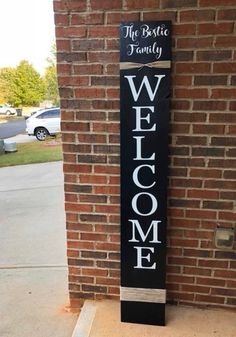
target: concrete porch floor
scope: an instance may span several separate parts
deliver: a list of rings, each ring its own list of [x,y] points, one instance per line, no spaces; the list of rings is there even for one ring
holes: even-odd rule
[[[201,309],[189,307],[167,305],[166,310],[166,327],[151,326],[145,325],[125,323],[120,323],[120,304],[116,301],[105,300],[103,301],[86,301],[82,310],[78,321],[73,333],[72,337],[236,337],[236,312],[216,309]]]

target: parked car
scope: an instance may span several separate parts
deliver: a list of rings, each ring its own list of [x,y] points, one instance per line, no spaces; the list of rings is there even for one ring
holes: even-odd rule
[[[8,105],[0,105],[0,114],[11,115],[15,115],[17,113],[16,109],[15,109]]]
[[[28,118],[26,120],[26,132],[27,132],[29,136],[34,135],[39,141],[43,141],[50,135],[55,135],[60,132],[60,109],[58,108],[50,108],[52,109],[47,109],[39,110]]]

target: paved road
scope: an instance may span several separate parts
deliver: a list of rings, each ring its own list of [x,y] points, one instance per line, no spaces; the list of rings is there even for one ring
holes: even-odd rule
[[[24,118],[19,119],[13,120],[12,120],[6,123],[0,123],[0,139],[3,139],[12,137],[18,135],[16,134],[20,134],[25,133],[26,126],[26,122]]]

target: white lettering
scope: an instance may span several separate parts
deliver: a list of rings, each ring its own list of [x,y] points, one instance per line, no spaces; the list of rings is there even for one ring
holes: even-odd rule
[[[152,247],[134,247],[137,251],[137,265],[133,267],[139,269],[156,269],[156,263],[154,263],[150,266],[144,266],[143,264],[143,260],[145,260],[150,263],[151,258],[150,257],[150,253],[148,253],[145,255],[143,255],[143,251],[145,250],[149,250],[152,253],[154,253],[154,248]]]
[[[146,137],[144,136],[135,136],[132,138],[136,139],[136,158],[133,159],[136,160],[155,160],[155,153],[154,153],[148,158],[146,158],[142,157],[142,139]]]
[[[138,220],[133,220],[132,219],[128,220],[132,223],[132,239],[129,240],[129,242],[140,242],[140,240],[137,240],[135,235],[136,231],[137,230],[141,238],[142,242],[145,242],[148,236],[152,229],[152,240],[147,242],[154,243],[161,243],[158,238],[158,226],[161,221],[159,220],[153,220],[151,223],[151,224],[146,232],[146,236],[144,233],[140,224]]]
[[[129,76],[123,76],[128,80],[131,91],[135,102],[137,102],[138,99],[142,90],[143,86],[145,86],[148,94],[151,101],[153,101],[159,88],[161,81],[166,75],[155,75],[153,76],[157,78],[157,82],[153,92],[147,76],[144,76],[138,91],[136,90],[133,79],[137,77],[135,75],[131,75]]]
[[[146,192],[142,192],[135,195],[132,200],[132,207],[135,213],[142,216],[148,216],[153,214],[156,210],[158,206],[158,204],[156,198],[151,194]],[[147,213],[142,213],[138,210],[137,203],[138,200],[140,196],[146,196],[150,197],[152,203],[151,210]]]
[[[155,167],[154,165],[150,165],[144,164],[145,165],[141,165],[135,168],[133,172],[133,180],[136,186],[141,188],[145,189],[153,187],[156,183],[155,181],[150,185],[144,185],[140,183],[138,176],[138,174],[141,168],[145,167],[150,168],[150,169],[153,173],[154,175],[155,173]]]
[[[152,124],[154,125],[152,127],[148,129],[149,128],[142,128],[142,120],[148,121],[147,122],[149,125],[150,123],[150,113],[148,112],[145,117],[144,115],[142,118],[142,110],[147,109],[149,109],[153,114],[154,110],[154,106],[135,106],[137,107],[133,107],[136,111],[136,128],[131,131],[156,131],[156,124]]]

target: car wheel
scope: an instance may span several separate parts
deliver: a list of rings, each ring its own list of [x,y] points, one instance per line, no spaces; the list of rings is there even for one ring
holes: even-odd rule
[[[35,131],[35,135],[37,139],[37,140],[42,141],[44,141],[47,137],[49,135],[48,130],[42,127],[38,128]]]
[[[9,116],[11,113],[11,111],[7,110],[6,112],[6,116],[7,114]]]

